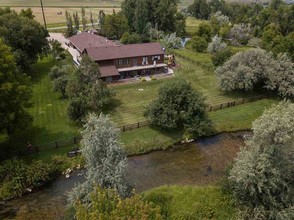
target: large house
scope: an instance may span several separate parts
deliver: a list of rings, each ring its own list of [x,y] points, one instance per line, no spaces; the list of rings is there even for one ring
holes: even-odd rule
[[[117,81],[121,79],[130,78],[139,75],[147,75],[159,73],[162,73],[167,66],[164,62],[164,52],[159,43],[147,43],[137,44],[121,45],[105,38],[97,35],[85,32],[69,38],[70,45],[77,49],[81,55],[86,54],[94,61],[98,63],[101,76],[101,79],[107,82]]]

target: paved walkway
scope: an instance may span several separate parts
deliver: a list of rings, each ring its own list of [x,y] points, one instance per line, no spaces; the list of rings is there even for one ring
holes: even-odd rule
[[[50,37],[46,38],[49,40],[53,39],[59,41],[62,45],[63,48],[67,50],[68,50],[68,51],[72,56],[74,61],[77,62],[77,58],[79,57],[79,52],[75,49],[71,47],[70,47],[66,45],[70,42],[60,33],[49,33]]]

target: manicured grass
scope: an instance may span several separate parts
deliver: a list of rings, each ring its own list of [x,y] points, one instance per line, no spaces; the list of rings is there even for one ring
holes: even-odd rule
[[[211,186],[204,187],[190,186],[164,186],[152,189],[141,194],[145,200],[153,202],[155,204],[160,206],[163,214],[167,219],[187,219],[191,220],[206,219],[216,219],[214,220],[234,219],[236,216],[236,209],[234,206],[233,200],[227,195],[223,193],[219,187]]]
[[[274,99],[265,99],[257,101],[250,103],[248,103],[241,105],[209,113],[209,117],[212,121],[217,132],[221,132],[241,130],[250,129],[254,120],[260,116],[265,109],[270,107],[274,104],[278,104],[278,100]]]
[[[32,127],[26,129],[18,132],[12,136],[5,142],[0,143],[7,149],[8,147],[10,151],[14,150],[25,149],[29,141],[34,145],[41,145],[47,143],[70,138],[74,137],[78,133],[78,129],[67,117],[66,111],[67,105],[67,100],[61,99],[61,95],[52,91],[52,83],[48,76],[49,69],[56,64],[56,61],[49,58],[44,58],[32,67],[33,70],[31,75],[32,79],[32,87],[33,95],[30,102],[30,106],[27,110],[33,117],[33,122]]]
[[[145,82],[140,82],[132,84],[115,86],[112,87],[116,94],[115,98],[111,106],[105,111],[110,114],[111,119],[119,126],[135,123],[146,120],[144,117],[143,113],[146,107],[152,100],[156,99],[160,87],[166,80],[174,80],[174,78],[167,78],[169,79],[164,79]],[[223,94],[218,88],[217,78],[213,72],[207,71],[195,64],[186,61],[176,57],[177,62],[183,67],[175,71],[175,76],[183,78],[187,80],[192,84],[193,88],[203,93],[206,98],[207,105],[213,105],[236,100],[239,99],[257,95],[253,93],[233,93]],[[176,50],[180,53],[186,53],[188,57],[193,57],[193,59],[206,63],[210,62],[210,59],[207,54],[197,53],[192,53],[187,50]]]
[[[183,134],[181,130],[177,131],[168,132],[164,132],[150,127],[142,127],[144,128],[135,129],[130,131],[122,132],[121,135],[121,140],[123,144],[125,149],[129,155],[140,154],[152,151],[153,150],[162,150],[166,149],[182,139]]]

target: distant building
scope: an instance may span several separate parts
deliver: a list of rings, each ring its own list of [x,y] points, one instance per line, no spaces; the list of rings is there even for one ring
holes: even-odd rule
[[[117,81],[123,79],[134,77],[138,75],[146,75],[160,73],[164,72],[164,68],[168,66],[164,62],[164,51],[159,43],[146,43],[138,44],[120,45],[106,38],[93,34],[85,32],[68,38],[70,45],[78,50],[80,55],[86,54],[94,61],[98,64],[102,80],[109,82]]]

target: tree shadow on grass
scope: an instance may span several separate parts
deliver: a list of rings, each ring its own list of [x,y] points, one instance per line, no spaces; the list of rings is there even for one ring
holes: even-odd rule
[[[45,148],[54,148],[55,144],[55,141],[59,141],[64,140],[64,141],[71,140],[73,141],[73,139],[77,134],[61,132],[52,132],[45,128],[37,127],[34,126],[23,130],[18,131],[8,137],[4,142],[0,143],[1,155],[8,155],[11,157],[18,156],[19,152],[26,152],[28,149],[28,143],[30,143],[33,150],[38,146],[38,149],[42,151]]]
[[[112,98],[112,99],[109,105],[106,106],[103,110],[104,113],[107,114],[111,114],[111,112],[119,108],[122,104],[121,100],[120,100],[116,98]]]

